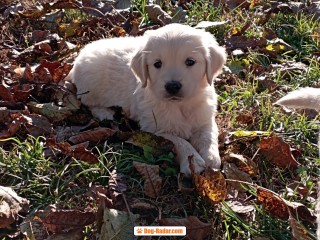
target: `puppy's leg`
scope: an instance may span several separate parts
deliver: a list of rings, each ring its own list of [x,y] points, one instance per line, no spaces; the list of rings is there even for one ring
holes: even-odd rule
[[[180,172],[184,173],[187,177],[190,177],[191,173],[189,166],[189,156],[193,156],[194,161],[193,162],[196,174],[202,172],[205,168],[205,162],[204,160],[189,142],[184,139],[168,134],[161,134],[159,135],[173,142],[175,146],[175,151],[177,155],[177,159],[180,165]]]
[[[199,153],[206,163],[206,167],[210,167],[212,168],[219,169],[221,165],[221,161],[219,153],[218,144],[218,129],[217,125],[214,120],[211,124],[206,126],[202,128],[201,128],[197,131],[191,136],[190,141],[192,145],[195,149],[199,151]]]
[[[113,117],[115,112],[112,110],[108,108],[102,107],[90,107],[91,112],[94,117],[100,121],[107,120],[113,120]]]

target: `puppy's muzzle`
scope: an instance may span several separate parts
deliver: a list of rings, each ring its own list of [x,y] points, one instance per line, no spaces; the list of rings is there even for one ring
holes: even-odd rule
[[[179,92],[182,87],[182,84],[180,82],[173,80],[171,81],[170,81],[165,84],[165,88],[167,92],[171,95],[175,95]]]

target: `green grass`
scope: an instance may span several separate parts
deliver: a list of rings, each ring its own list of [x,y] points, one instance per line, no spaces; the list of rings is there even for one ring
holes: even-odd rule
[[[283,39],[284,41],[293,46],[296,51],[295,53],[289,53],[295,58],[304,60],[308,58],[312,52],[316,51],[319,47],[319,42],[314,36],[318,30],[319,26],[319,20],[317,20],[312,16],[307,16],[303,14],[285,14],[281,13],[274,16],[273,20],[268,22],[267,26],[274,30],[279,38]]]

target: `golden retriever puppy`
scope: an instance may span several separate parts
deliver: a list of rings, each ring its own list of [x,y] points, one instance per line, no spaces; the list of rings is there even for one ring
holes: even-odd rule
[[[305,88],[302,88],[292,92],[288,94],[276,102],[275,104],[293,108],[299,108],[314,109],[320,111],[320,88],[314,88],[309,87]],[[317,231],[317,238],[320,239],[320,180],[319,178],[318,185],[318,198],[316,208],[317,222],[318,226]],[[320,133],[319,135],[318,145],[319,151],[319,157],[320,155]]]
[[[213,85],[213,81],[221,71],[226,60],[225,49],[219,46],[211,34],[188,26],[177,24],[171,24],[155,30],[147,31],[142,37],[128,37],[98,40],[85,46],[76,59],[71,74],[71,78],[77,88],[78,95],[83,103],[89,107],[95,117],[99,119],[111,118],[112,114],[108,108],[112,106],[120,106],[129,117],[139,122],[142,130],[162,136],[172,141],[175,145],[178,160],[180,164],[180,171],[188,175],[190,174],[188,155],[194,155],[195,171],[200,172],[206,167],[219,168],[221,164],[218,149],[218,130],[215,120],[215,114],[217,102],[217,97]]]

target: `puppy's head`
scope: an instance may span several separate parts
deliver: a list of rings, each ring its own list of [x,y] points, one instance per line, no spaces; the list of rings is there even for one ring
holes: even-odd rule
[[[212,35],[201,30],[198,30],[191,27],[179,24],[171,24],[153,31],[149,31],[145,33],[146,44],[140,49],[136,53],[131,62],[131,68],[136,77],[142,82],[142,87],[147,87],[147,85],[157,98],[168,100],[181,100],[185,98],[189,98],[197,94],[199,90],[207,85],[212,83],[215,78],[221,71],[226,59],[226,54],[224,48],[220,47]]]

